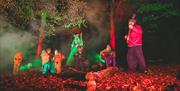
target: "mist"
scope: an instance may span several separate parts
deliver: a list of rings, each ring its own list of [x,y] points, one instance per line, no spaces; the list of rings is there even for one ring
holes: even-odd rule
[[[20,51],[23,53],[23,63],[25,63],[30,62],[33,57],[35,57],[35,53],[36,49],[35,47],[37,43],[37,37],[30,33],[31,32],[26,32],[18,29],[14,27],[10,24],[2,17],[0,19],[0,72],[12,73],[13,63],[13,59],[15,52]]]
[[[107,2],[102,1],[98,0],[92,0],[88,2],[86,9],[84,10],[86,22],[87,27],[80,28],[83,34],[82,37],[83,35],[84,48],[86,53],[85,54],[89,57],[87,58],[92,58],[92,55],[94,55],[94,53],[98,53],[103,49],[106,47],[107,43],[109,43],[109,35],[110,29],[109,24],[110,26],[109,22],[108,7]],[[73,39],[73,35],[72,34],[68,34],[68,32],[66,32],[66,30],[57,29],[59,32],[57,40],[54,41],[60,42],[56,45],[58,45],[58,48],[60,48],[61,52],[68,56],[70,49],[71,43]],[[93,58],[92,61],[94,60]]]
[[[33,35],[33,32],[37,31],[39,27],[39,23],[41,22],[32,22],[31,27],[32,30],[26,31],[21,30],[14,27],[5,20],[5,18],[1,17],[0,20],[0,68],[0,72],[12,72],[13,62],[13,57],[16,51],[22,51],[23,53],[23,63],[22,65],[33,61],[35,57],[37,44],[38,40],[38,36],[37,35]],[[84,11],[87,25],[87,27],[82,28],[84,45],[85,50],[91,58],[92,53],[98,53],[101,51],[100,50],[104,49],[107,43],[109,43],[109,16],[107,12],[109,7],[105,4],[106,2],[101,1],[97,0],[93,0],[95,1],[89,1],[87,5],[87,9]],[[47,38],[43,40],[43,45],[47,46],[46,47],[52,47],[50,48],[61,50],[59,51],[66,55],[67,57],[70,51],[71,41],[72,43],[73,38],[72,34],[71,34],[65,30],[59,29],[57,29],[58,33],[56,35],[58,36],[53,36],[56,38],[51,38],[49,41]],[[43,46],[43,50],[45,47]]]

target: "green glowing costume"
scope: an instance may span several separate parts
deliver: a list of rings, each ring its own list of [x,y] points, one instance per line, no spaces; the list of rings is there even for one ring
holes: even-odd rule
[[[82,33],[81,33],[79,37],[79,34],[75,34],[74,37],[74,39],[71,45],[71,50],[67,60],[66,65],[71,66],[73,63],[74,55],[78,50],[78,46],[84,47],[83,46]]]

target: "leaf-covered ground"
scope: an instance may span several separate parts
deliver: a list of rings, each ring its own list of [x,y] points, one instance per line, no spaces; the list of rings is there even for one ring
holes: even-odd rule
[[[106,77],[107,78],[99,79],[97,81],[97,90],[100,91],[151,91],[180,91],[180,82],[178,73],[180,70],[180,65],[178,64],[165,64],[161,65],[150,65],[148,66],[148,70],[146,73],[130,72],[125,72],[121,71],[121,67],[120,70],[113,74]],[[87,84],[86,80],[75,80],[76,77],[72,75],[68,75],[65,77],[66,75],[53,75],[49,74],[45,75],[42,75],[39,70],[31,69],[30,70],[21,72],[19,75],[8,75],[0,74],[0,91],[82,91],[86,90],[86,84]],[[77,78],[83,78],[83,75],[77,75],[76,74]]]

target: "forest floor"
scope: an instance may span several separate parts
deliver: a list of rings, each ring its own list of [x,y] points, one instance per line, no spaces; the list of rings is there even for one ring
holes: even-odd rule
[[[180,80],[179,76],[180,68],[180,64],[154,64],[152,65],[148,65],[147,71],[146,73],[130,72],[125,72],[121,70],[123,68],[119,68],[119,71],[115,72],[115,73],[110,75],[105,78],[97,80],[97,91],[180,91]],[[87,82],[85,79],[85,74],[74,75],[68,76],[63,73],[61,73],[65,75],[54,75],[50,74],[42,75],[40,71],[36,69],[31,69],[23,71],[20,74],[16,75],[8,75],[0,74],[0,91],[82,91],[86,90],[86,86]],[[76,78],[81,78],[79,79],[74,79]]]

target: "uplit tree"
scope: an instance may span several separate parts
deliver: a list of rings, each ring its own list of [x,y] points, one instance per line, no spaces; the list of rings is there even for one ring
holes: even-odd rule
[[[37,29],[36,28],[36,33],[40,32],[39,33],[38,48],[38,50],[41,50],[41,44],[43,39],[47,36],[51,36],[55,35],[56,31],[57,31],[56,28],[61,28],[61,30],[70,30],[74,28],[78,28],[80,31],[80,27],[85,26],[85,20],[84,16],[85,16],[84,10],[86,9],[86,3],[82,0],[1,0],[0,7],[1,7],[0,12],[1,13],[3,13],[9,19],[12,24],[22,29],[28,30],[26,29],[30,28],[32,22],[36,22],[40,21],[38,25],[39,25]],[[38,54],[39,56],[39,51]]]

